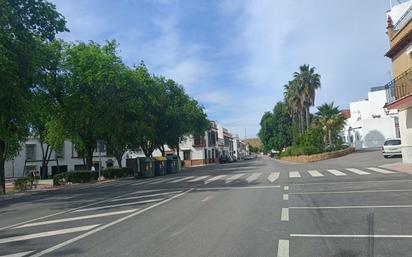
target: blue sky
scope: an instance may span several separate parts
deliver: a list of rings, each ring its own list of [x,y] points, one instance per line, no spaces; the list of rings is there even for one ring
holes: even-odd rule
[[[258,132],[260,119],[263,113],[272,109],[276,102],[282,100],[284,86],[301,64],[307,63],[317,68],[317,72],[322,76],[322,88],[317,93],[316,105],[333,101],[342,107],[347,107],[349,102],[366,97],[370,87],[384,85],[391,80],[390,60],[383,56],[388,47],[386,35],[386,12],[389,7],[389,0],[349,0],[343,1],[315,0],[117,0],[51,0],[68,21],[69,32],[59,36],[70,41],[85,41],[92,40],[102,43],[106,40],[116,39],[120,45],[120,54],[128,65],[134,65],[143,60],[152,73],[161,74],[182,84],[188,93],[204,106],[210,119],[217,120],[243,138],[246,130],[248,137],[254,137]]]

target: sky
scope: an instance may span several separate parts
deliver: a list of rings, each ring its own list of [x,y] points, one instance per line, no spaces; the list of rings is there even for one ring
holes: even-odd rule
[[[174,80],[185,87],[187,93],[203,105],[209,118],[217,121],[241,137],[255,137],[259,130],[259,122],[264,112],[272,110],[276,102],[283,100],[283,87],[302,64],[313,65],[321,76],[321,89],[316,92],[316,106],[326,102],[333,102],[343,108],[347,108],[350,102],[365,98],[371,87],[384,85],[391,80],[391,61],[383,55],[389,49],[386,33],[386,11],[390,8],[388,0],[251,0],[50,0],[65,17],[69,31],[58,36],[69,41],[95,41],[99,43],[114,39],[119,43],[119,52],[125,63],[131,66],[138,64],[143,60],[151,73],[161,75]]]

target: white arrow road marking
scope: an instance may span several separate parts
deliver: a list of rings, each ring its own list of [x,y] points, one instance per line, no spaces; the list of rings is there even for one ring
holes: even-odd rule
[[[308,170],[308,173],[313,177],[320,177],[324,176],[323,174],[316,170]]]
[[[57,230],[45,232],[31,234],[0,239],[0,244],[13,242],[27,240],[45,237],[53,236],[71,233],[80,232],[90,230],[100,225],[101,224],[94,224],[96,225],[92,225],[77,227],[66,229]]]
[[[195,177],[196,176],[188,176],[186,177],[181,178],[171,181],[167,182],[169,183],[176,183],[191,179]]]
[[[250,183],[258,179],[261,175],[261,173],[254,173],[246,179],[248,183]]]
[[[74,212],[78,212],[93,211],[97,210],[113,208],[125,206],[131,205],[135,205],[148,203],[157,202],[164,200],[164,198],[157,198],[159,199],[154,199],[142,201],[131,202],[119,204],[110,205],[106,205],[97,207],[90,208],[86,208],[73,211]]]
[[[225,182],[227,184],[232,182],[237,179],[238,179],[244,175],[245,174],[236,174],[226,179]]]
[[[0,256],[1,257],[23,257],[28,255],[34,252],[35,251],[25,251],[27,252],[22,252],[13,254],[5,255]]]
[[[281,173],[278,172],[272,172],[268,177],[267,179],[272,183],[278,179],[279,178],[279,174]]]
[[[208,184],[217,180],[223,179],[226,175],[217,175],[219,176],[215,176],[205,181],[204,184]]]
[[[330,169],[326,171],[328,171],[328,172],[336,176],[345,176],[348,175],[338,170],[334,169]]]
[[[371,167],[367,168],[367,169],[377,172],[384,174],[388,174],[395,173],[395,172],[379,168],[374,167]]]
[[[194,179],[187,181],[190,182],[197,182],[205,179],[209,177],[210,176],[201,176],[199,177],[198,177]]]
[[[97,214],[91,215],[81,216],[69,218],[52,220],[48,221],[39,222],[31,223],[23,225],[16,227],[12,228],[15,229],[29,227],[44,225],[73,221],[80,220],[96,218],[124,214],[130,213],[135,211],[139,209],[130,209],[128,210],[120,211],[104,213]]]
[[[290,171],[289,174],[289,178],[300,178],[301,176],[299,172],[297,171]]]
[[[359,175],[366,175],[370,174],[370,173],[354,168],[347,168],[346,170],[350,171]]]

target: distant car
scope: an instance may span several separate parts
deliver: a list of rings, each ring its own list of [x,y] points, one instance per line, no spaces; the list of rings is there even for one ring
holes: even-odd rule
[[[382,153],[385,159],[386,158],[393,156],[397,156],[402,155],[401,150],[401,140],[399,139],[390,139],[385,141],[382,147]]]
[[[255,158],[251,155],[248,155],[244,157],[244,160],[251,160]]]
[[[225,155],[222,155],[219,159],[219,163],[229,163],[234,161],[229,159],[231,158],[230,157]]]

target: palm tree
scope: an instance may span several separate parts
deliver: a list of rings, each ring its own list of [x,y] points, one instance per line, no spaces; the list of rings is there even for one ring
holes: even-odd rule
[[[299,124],[300,133],[303,133],[304,129],[303,112],[303,107],[302,94],[301,89],[296,81],[293,80],[288,82],[289,83],[284,86],[284,97],[287,107],[289,114],[292,118],[298,118]]]
[[[310,118],[309,107],[314,106],[315,100],[315,91],[321,87],[320,76],[319,74],[315,73],[315,67],[311,67],[307,63],[299,67],[299,71],[294,73],[294,79],[299,85],[301,89],[300,91],[302,94],[301,98],[303,102],[302,104],[304,108],[305,115],[306,127],[308,127],[310,122]]]
[[[345,119],[342,114],[341,116],[341,111],[339,110],[339,106],[334,106],[333,102],[329,103],[331,104],[325,103],[322,105],[317,107],[318,111],[316,114],[317,116],[316,118],[326,131],[326,133],[328,137],[328,144],[332,146],[333,140],[332,134],[338,132],[344,128],[345,124]]]

